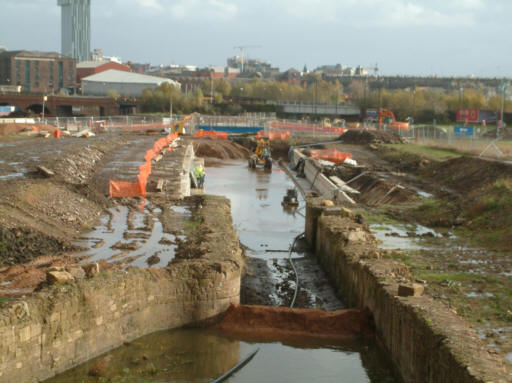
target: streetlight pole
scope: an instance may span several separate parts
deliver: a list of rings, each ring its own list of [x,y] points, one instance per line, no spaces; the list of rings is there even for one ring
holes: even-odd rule
[[[501,94],[502,94],[501,101],[501,103],[500,122],[497,128],[496,135],[496,139],[500,138],[499,137],[499,128],[503,128],[504,122],[504,110],[505,96],[508,85],[505,81],[503,81],[500,86]]]
[[[43,97],[42,114],[42,119],[44,125],[45,115],[45,102],[47,101],[47,97],[46,95],[44,96]]]

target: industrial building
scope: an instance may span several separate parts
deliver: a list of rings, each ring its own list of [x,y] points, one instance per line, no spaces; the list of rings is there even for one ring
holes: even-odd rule
[[[57,0],[57,4],[62,7],[61,26],[61,53],[66,56],[72,57],[79,62],[91,60],[91,25],[90,14],[91,0]]]
[[[170,79],[122,71],[111,69],[82,79],[82,91],[84,95],[107,95],[111,92],[115,92],[122,96],[135,97],[141,95],[144,90],[149,88],[154,89],[162,84],[166,82],[177,87],[181,87],[180,83]]]
[[[75,86],[76,72],[76,64],[74,59],[67,57],[55,52],[22,51],[8,51],[0,52],[0,85],[21,87],[22,92],[49,93],[57,93],[63,89],[68,89]]]
[[[86,77],[103,72],[107,70],[113,69],[128,72],[132,72],[129,66],[125,65],[112,61],[102,60],[104,61],[87,61],[81,62],[76,65],[77,83],[80,85],[82,78]]]

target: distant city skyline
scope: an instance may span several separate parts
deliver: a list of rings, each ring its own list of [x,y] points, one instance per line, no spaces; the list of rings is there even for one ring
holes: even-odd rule
[[[240,53],[232,47],[243,45],[257,45],[261,47],[247,49],[246,56],[267,61],[284,71],[292,67],[301,70],[305,64],[309,69],[339,63],[349,66],[373,67],[377,63],[381,75],[394,75],[512,77],[512,52],[507,37],[512,29],[507,18],[512,12],[512,2],[500,0],[321,0],[314,2],[307,0],[263,0],[256,2],[245,0],[91,0],[91,48],[103,48],[107,56],[119,56],[125,61],[168,65],[172,63],[201,66],[214,65],[226,65],[226,59]],[[26,49],[59,52],[61,39],[60,26],[60,10],[55,0],[3,0],[0,18],[0,45],[12,50]]]

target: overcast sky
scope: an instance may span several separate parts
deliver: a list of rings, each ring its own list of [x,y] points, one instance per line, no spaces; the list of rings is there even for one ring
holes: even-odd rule
[[[512,6],[512,0],[92,0],[92,48],[103,48],[106,55],[116,55],[121,59],[154,64],[225,65],[227,57],[237,54],[233,46],[256,45],[261,47],[247,49],[247,57],[264,59],[285,70],[291,67],[301,70],[305,64],[311,69],[323,64],[359,65],[370,67],[377,63],[381,74],[454,75],[472,75],[490,77],[512,76]],[[0,44],[11,50],[23,49],[53,51],[60,51],[60,8],[55,0],[0,0]]]

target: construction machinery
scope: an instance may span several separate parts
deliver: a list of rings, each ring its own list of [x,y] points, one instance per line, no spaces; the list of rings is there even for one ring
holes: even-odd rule
[[[283,197],[282,206],[286,208],[291,208],[296,207],[299,205],[298,198],[298,194],[296,189],[294,188],[288,188],[287,191],[286,195]]]
[[[257,146],[254,152],[249,158],[248,163],[250,168],[254,169],[258,166],[263,166],[267,170],[272,169],[272,163],[270,141],[264,138],[260,138],[257,143]]]
[[[389,127],[395,130],[408,130],[409,128],[409,122],[402,122],[396,121],[396,118],[394,114],[391,110],[387,109],[379,108],[378,111],[378,130],[382,130],[383,126],[384,118],[387,118],[387,121],[385,121]]]
[[[186,115],[182,120],[176,121],[171,122],[171,127],[172,133],[176,133],[180,135],[182,135],[186,133],[185,130],[185,125],[188,120],[192,118],[192,116],[190,115]]]

